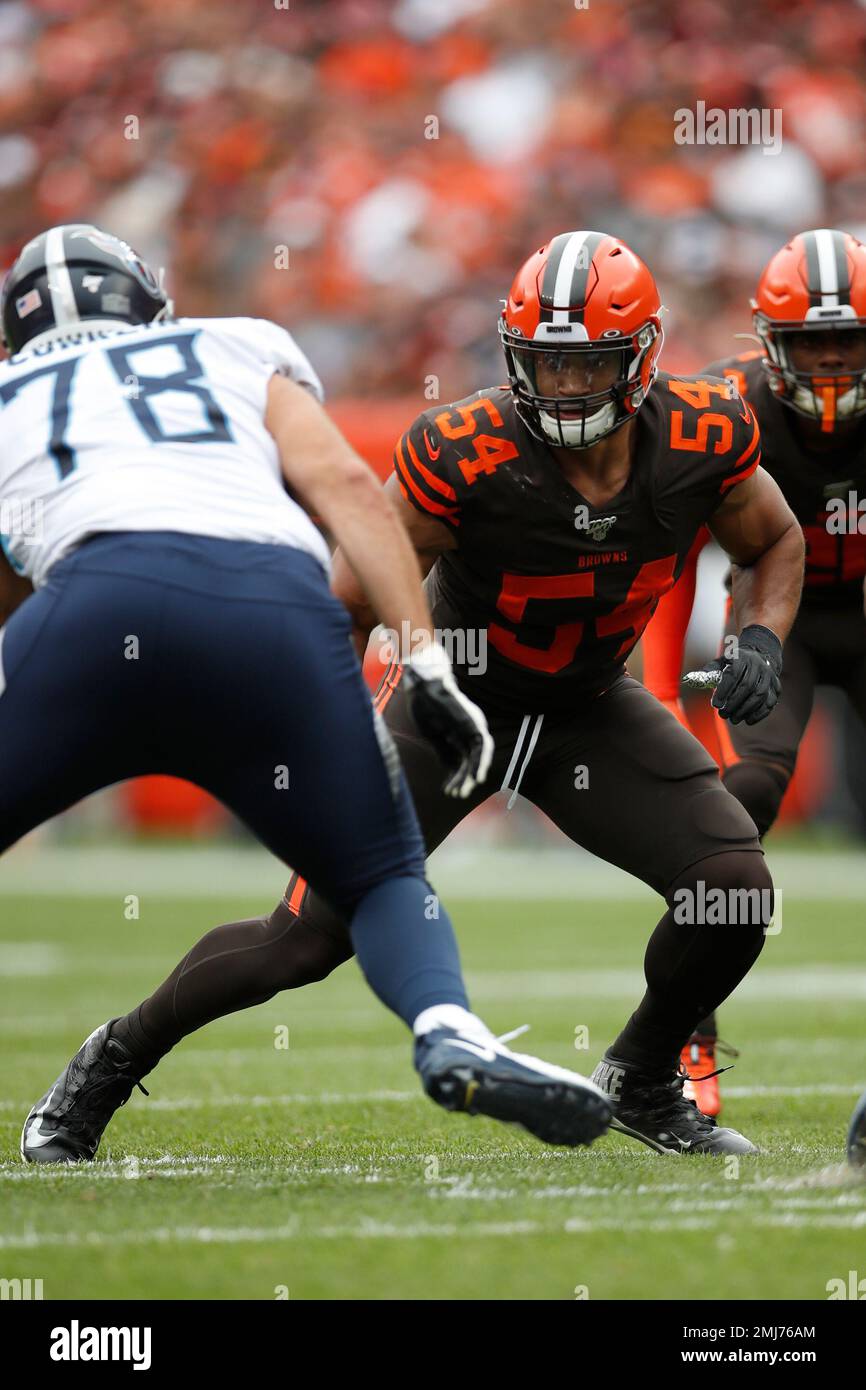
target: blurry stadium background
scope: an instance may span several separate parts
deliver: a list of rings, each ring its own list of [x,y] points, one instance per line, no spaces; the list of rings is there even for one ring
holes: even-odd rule
[[[564,228],[602,227],[624,237],[655,270],[667,311],[663,367],[691,372],[735,349],[734,335],[750,331],[748,301],[763,263],[797,229],[834,224],[866,237],[865,6],[846,0],[774,0],[746,8],[734,0],[641,4],[594,0],[584,8],[559,0],[329,0],[325,3],[237,0],[140,0],[133,7],[102,0],[14,0],[0,8],[0,263],[8,267],[24,241],[51,222],[90,220],[116,231],[165,272],[179,313],[268,316],[290,328],[321,372],[334,414],[361,453],[384,475],[393,439],[430,399],[450,400],[503,377],[494,317],[515,269],[532,248]],[[785,809],[783,825],[806,819],[864,834],[866,816],[866,740],[842,704],[822,696]],[[69,817],[77,830],[112,823],[206,833],[226,824],[220,810],[188,788],[147,780]],[[782,109],[782,152],[766,155],[759,146],[684,146],[673,143],[674,110],[708,106]],[[687,653],[694,664],[713,651],[721,620],[721,556],[708,553]],[[516,816],[522,835],[536,820],[526,807]]]
[[[504,376],[494,318],[514,271],[531,249],[559,230],[583,225],[610,229],[634,246],[654,270],[667,311],[663,366],[690,372],[736,349],[735,335],[750,331],[748,301],[761,266],[788,235],[807,226],[836,225],[866,237],[866,6],[853,0],[766,0],[758,7],[727,1],[545,0],[139,0],[134,7],[111,0],[12,0],[0,7],[0,265],[8,266],[24,241],[48,224],[90,219],[119,233],[165,273],[179,313],[265,316],[291,328],[323,377],[333,413],[358,449],[384,474],[394,438],[431,399],[449,400]],[[842,704],[821,696],[781,825],[807,821],[861,836],[866,828],[866,740]],[[58,833],[103,833],[109,826],[204,834],[229,828],[223,812],[190,788],[151,779],[110,794],[62,820]],[[700,100],[708,107],[783,110],[782,149],[675,144],[674,112]],[[720,630],[722,559],[706,553],[688,653],[693,665],[712,652]],[[513,835],[490,807],[464,832]],[[510,820],[516,833],[551,834],[525,805]]]
[[[534,247],[564,228],[599,227],[625,238],[654,269],[666,305],[664,367],[693,371],[733,350],[750,327],[748,301],[762,263],[797,229],[831,224],[866,235],[866,2],[782,0],[396,0],[8,0],[0,6],[0,269],[36,231],[58,221],[93,220],[122,235],[165,274],[179,314],[264,315],[291,329],[323,377],[335,418],[383,476],[394,439],[437,390],[442,402],[503,379],[495,316],[516,267]],[[20,1165],[17,1138],[27,1109],[94,1025],[138,1002],[208,926],[273,909],[286,872],[196,789],[153,778],[96,797],[13,849],[0,866],[0,1048],[6,1061],[0,1098],[0,1276],[45,1276],[45,1297],[344,1297],[621,1297],[826,1298],[827,1281],[862,1266],[866,1189],[839,1169],[848,1114],[864,1083],[865,738],[836,699],[822,695],[768,857],[785,897],[784,930],[722,1014],[721,1030],[742,1052],[724,1083],[726,1117],[765,1150],[736,1183],[711,1165],[683,1166],[612,1136],[586,1154],[542,1148],[522,1134],[438,1113],[416,1090],[402,1028],[377,1005],[350,964],[322,984],[219,1022],[176,1050],[113,1124],[95,1165],[58,1173]],[[431,875],[454,913],[473,999],[498,1032],[530,1022],[532,1051],[587,1072],[642,992],[641,955],[660,902],[645,886],[572,847],[521,799],[510,812],[494,797],[435,855]],[[676,145],[673,114],[702,100],[708,107],[783,110],[783,148]],[[688,663],[713,654],[721,628],[723,559],[705,550]]]

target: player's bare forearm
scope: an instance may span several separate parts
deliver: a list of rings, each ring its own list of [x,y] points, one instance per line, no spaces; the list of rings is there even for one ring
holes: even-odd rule
[[[756,624],[770,629],[784,643],[798,610],[803,580],[805,545],[801,528],[777,485],[760,467],[751,478],[736,487],[712,518],[709,528],[732,560],[732,597],[738,631]]]
[[[278,446],[284,477],[311,513],[319,517],[335,537],[343,557],[369,607],[386,627],[400,633],[402,623],[407,621],[413,634],[428,632],[432,640],[432,620],[421,582],[421,573],[416,553],[391,501],[367,464],[355,453],[315,399],[301,387],[277,375],[269,383],[266,423]]]
[[[732,568],[732,597],[737,626],[740,631],[755,623],[768,628],[784,643],[794,622],[799,605],[803,579],[804,545],[802,532],[795,520],[793,525],[751,565],[745,566],[734,564]]]

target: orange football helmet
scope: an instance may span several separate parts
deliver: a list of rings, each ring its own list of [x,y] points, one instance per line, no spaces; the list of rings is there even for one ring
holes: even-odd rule
[[[774,393],[794,410],[821,422],[821,431],[830,432],[839,424],[866,414],[866,370],[854,370],[849,366],[808,371],[796,370],[791,357],[792,335],[861,332],[866,328],[866,247],[852,235],[833,229],[817,229],[798,234],[772,257],[762,274],[751,306],[755,331],[765,350],[764,364]],[[864,361],[866,365],[866,343],[864,339]]]
[[[609,234],[583,230],[561,233],[530,256],[517,273],[498,323],[518,415],[534,436],[564,448],[587,448],[634,417],[653,383],[663,339],[658,289],[647,267],[622,241]],[[581,380],[589,390],[551,393],[538,388],[538,368],[543,363],[547,383],[559,375],[567,383],[569,369],[579,365]],[[605,382],[601,389],[592,390],[594,376]]]

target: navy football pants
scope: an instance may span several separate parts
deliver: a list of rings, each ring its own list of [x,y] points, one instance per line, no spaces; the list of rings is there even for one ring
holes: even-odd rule
[[[163,773],[195,781],[229,806],[276,856],[300,870],[334,905],[350,911],[370,888],[398,874],[424,877],[424,847],[399,764],[383,725],[376,729],[369,695],[350,641],[349,615],[330,593],[321,567],[310,555],[288,547],[212,539],[175,533],[127,533],[94,537],[53,568],[46,585],[17,610],[0,634],[0,850],[96,789],[142,774]]]

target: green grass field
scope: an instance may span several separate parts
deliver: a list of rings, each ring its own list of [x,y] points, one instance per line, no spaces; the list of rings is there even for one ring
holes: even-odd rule
[[[270,907],[268,898],[148,899],[139,921],[126,921],[120,897],[6,897],[0,900],[0,974],[3,990],[0,1113],[0,1278],[42,1278],[45,1298],[382,1299],[655,1299],[660,1298],[825,1299],[827,1280],[866,1273],[866,1185],[842,1166],[847,1119],[866,1078],[864,911],[857,901],[786,900],[783,932],[770,940],[753,977],[722,1014],[722,1032],[743,1050],[727,1078],[726,1118],[762,1145],[763,1154],[732,1171],[718,1160],[664,1158],[625,1138],[608,1136],[589,1150],[554,1150],[488,1121],[444,1114],[422,1096],[412,1069],[408,1036],[369,993],[353,963],[324,983],[206,1029],[171,1055],[111,1125],[96,1163],[64,1170],[23,1167],[18,1156],[19,1131],[27,1110],[95,1024],[134,1005],[208,925]],[[476,1006],[499,1032],[527,1022],[533,1030],[519,1045],[588,1073],[640,995],[640,961],[655,908],[640,901],[450,901]],[[589,1050],[575,1050],[575,1029],[588,1028]]]

